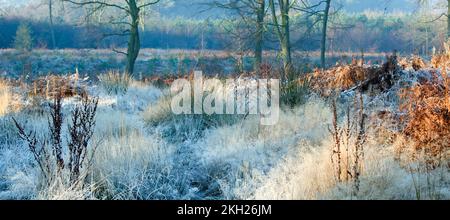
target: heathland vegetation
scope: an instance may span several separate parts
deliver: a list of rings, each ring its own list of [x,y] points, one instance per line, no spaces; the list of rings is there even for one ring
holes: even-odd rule
[[[161,16],[173,1],[120,0],[114,1],[50,0],[44,2],[49,16],[34,15],[30,7],[5,11],[0,18],[0,88],[0,199],[121,199],[125,200],[206,199],[450,199],[450,51],[447,24],[447,1],[433,2],[419,1],[415,12],[378,12],[350,13],[336,1],[254,0],[207,1],[202,10],[221,11],[220,15],[209,19],[202,17],[177,19]],[[196,71],[203,71],[205,79],[215,79],[218,85],[228,80],[278,79],[280,108],[277,123],[270,125],[260,124],[262,115],[242,114],[175,114],[172,108],[174,82],[180,78],[192,83]],[[224,103],[228,98],[215,88],[203,97],[215,92],[219,94],[214,103]],[[233,91],[251,96],[246,89],[232,87]]]

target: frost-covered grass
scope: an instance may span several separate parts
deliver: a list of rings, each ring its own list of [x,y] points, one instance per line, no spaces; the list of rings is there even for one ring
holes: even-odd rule
[[[283,164],[292,155],[298,155],[297,152],[310,146],[314,151],[314,146],[320,146],[323,140],[328,137],[327,130],[331,116],[330,109],[321,101],[311,100],[306,105],[282,112],[279,123],[274,126],[265,127],[259,125],[259,118],[251,118],[235,125],[215,129],[208,132],[203,140],[197,143],[196,148],[202,163],[209,168],[210,175],[218,175],[221,189],[226,199],[250,199],[254,198],[265,199],[274,199],[273,195],[267,194],[261,197],[257,192],[262,183],[269,184],[276,180],[269,177],[278,164]],[[282,181],[273,190],[278,189],[275,195],[285,189]],[[314,169],[320,168],[313,163]],[[304,150],[304,154],[311,153]],[[306,158],[310,155],[301,155]],[[311,174],[316,174],[313,170]],[[329,160],[328,156],[325,162]]]
[[[143,121],[145,122],[148,127],[156,127],[159,133],[160,133],[167,139],[172,142],[182,142],[192,140],[197,140],[202,137],[208,129],[229,125],[239,122],[245,116],[241,115],[219,115],[215,114],[209,115],[205,114],[191,115],[176,115],[172,113],[171,104],[172,96],[166,91],[164,91],[160,99],[155,103],[150,104],[142,114]]]
[[[444,166],[434,170],[426,170],[424,165],[412,164],[405,167],[400,165],[393,156],[393,148],[383,148],[375,146],[371,146],[365,155],[364,166],[364,170],[361,177],[360,189],[355,196],[352,183],[336,183],[333,172],[332,164],[330,159],[331,155],[329,148],[332,142],[325,142],[320,146],[302,146],[303,148],[288,156],[280,163],[271,170],[269,174],[260,180],[263,183],[255,189],[255,194],[249,198],[256,199],[282,199],[286,200],[297,199],[327,199],[349,200],[361,199],[378,200],[382,199],[393,200],[438,199],[450,199],[449,189],[450,183],[448,169]]]
[[[107,135],[102,138],[95,157],[95,163],[93,166],[93,178],[99,185],[101,192],[101,197],[112,199],[165,199],[176,198],[180,195],[174,185],[178,177],[172,173],[174,146],[168,144],[158,136],[154,135],[147,135],[142,127],[134,127],[132,124],[122,125],[118,131],[111,131],[110,135]],[[126,123],[133,123],[133,117],[126,118]],[[101,131],[105,134],[110,131]]]
[[[56,181],[47,186],[42,185],[42,178],[31,153],[27,148],[26,144],[18,139],[17,131],[10,118],[1,118],[1,128],[4,129],[1,136],[3,144],[0,148],[0,156],[2,162],[0,168],[0,198],[5,199],[163,199],[190,198],[189,194],[194,194],[190,190],[184,174],[179,170],[173,169],[176,150],[175,146],[169,144],[156,132],[149,132],[141,116],[141,112],[159,98],[161,92],[153,87],[136,82],[133,82],[126,94],[119,94],[114,96],[104,93],[102,89],[94,92],[101,97],[98,113],[95,120],[97,124],[92,142],[96,149],[94,162],[89,169],[85,187],[79,188],[68,187]],[[17,120],[26,125],[26,130],[35,131],[39,138],[43,139],[48,130],[47,114],[30,114],[28,111],[14,115]],[[69,98],[63,102],[63,112],[66,116],[70,108],[77,103],[77,99]],[[62,132],[67,132],[64,128]]]
[[[0,122],[2,130],[0,149],[0,156],[1,160],[0,167],[0,199],[35,199],[39,192],[41,176],[34,162],[33,156],[25,144],[21,141],[19,139],[14,125],[9,118],[0,118]],[[42,118],[33,117],[25,118],[22,116],[19,120],[27,122],[29,128],[41,131],[35,135],[41,135],[46,130],[47,122]]]
[[[223,160],[229,157],[238,160],[242,157],[246,157],[253,160],[262,161],[258,156],[258,149],[270,149],[275,152],[286,151],[291,147],[299,142],[307,140],[308,141],[317,143],[327,135],[326,130],[330,120],[330,111],[322,101],[311,101],[310,103],[292,110],[287,110],[283,111],[277,124],[273,126],[264,126],[260,125],[259,117],[251,117],[237,124],[222,127],[208,131],[204,139],[198,142],[199,151],[206,162],[210,163],[216,160]],[[249,154],[245,153],[241,153],[249,150]]]
[[[47,186],[42,186],[42,177],[28,148],[18,137],[10,116],[25,124],[28,130],[33,130],[41,139],[48,131],[47,113],[39,114],[22,111],[0,117],[0,199],[450,199],[450,175],[446,162],[431,170],[424,161],[405,160],[398,157],[396,149],[403,144],[399,136],[388,142],[390,135],[371,128],[383,126],[389,122],[374,126],[374,121],[369,121],[359,191],[355,193],[353,182],[337,182],[332,162],[333,141],[329,129],[332,123],[332,112],[327,101],[313,95],[303,105],[292,108],[283,108],[280,114],[279,123],[273,126],[260,126],[260,117],[252,116],[247,117],[207,115],[172,115],[170,108],[170,97],[167,92],[146,84],[132,81],[126,93],[114,95],[107,92],[100,86],[93,85],[88,88],[89,93],[100,97],[95,132],[92,142],[96,149],[92,164],[88,169],[86,181],[83,187],[72,188],[60,184],[56,181]],[[370,110],[385,107],[380,104],[387,103],[387,97],[380,96],[369,102]],[[78,101],[75,97],[64,100],[64,115]]]
[[[25,148],[20,145],[2,145],[0,155],[1,159],[0,170],[1,174],[0,179],[0,199],[33,199],[37,193],[37,181],[39,174],[37,170],[33,168],[33,161],[31,153]]]
[[[429,169],[425,162],[409,162],[400,163],[394,151],[401,142],[395,142],[391,145],[378,142],[388,137],[374,137],[378,134],[371,133],[365,148],[363,171],[360,180],[360,190],[354,194],[353,182],[338,183],[335,178],[333,165],[331,160],[333,143],[328,128],[330,123],[331,113],[325,104],[320,101],[309,100],[307,104],[288,112],[283,112],[279,124],[266,130],[258,126],[257,120],[251,119],[235,125],[211,130],[196,146],[197,152],[209,174],[216,177],[225,199],[269,199],[273,200],[310,199],[450,199],[450,178],[449,171],[445,164],[436,169]]]

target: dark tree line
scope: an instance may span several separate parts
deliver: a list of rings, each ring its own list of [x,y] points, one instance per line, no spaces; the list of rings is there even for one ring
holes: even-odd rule
[[[126,37],[114,36],[106,38],[103,35],[113,32],[113,28],[92,25],[86,26],[76,26],[68,24],[54,24],[55,40],[57,44],[56,48],[65,49],[69,48],[80,49],[86,48],[97,49],[106,49],[116,47],[122,47],[126,41]],[[178,49],[199,49],[200,46],[201,34],[200,30],[192,28],[190,23],[182,24],[177,28],[173,28],[167,29],[160,27],[146,30],[141,32],[141,44],[143,48]],[[35,48],[52,49],[52,37],[49,23],[44,22],[24,20],[19,18],[0,18],[0,27],[2,27],[0,34],[0,48],[13,48],[15,35],[17,30],[21,23],[27,23],[32,31],[34,44]],[[224,42],[220,31],[214,28],[210,31],[206,32],[203,36],[207,49],[215,49],[220,50],[226,48],[227,42]],[[185,30],[191,28],[194,30],[188,32]]]

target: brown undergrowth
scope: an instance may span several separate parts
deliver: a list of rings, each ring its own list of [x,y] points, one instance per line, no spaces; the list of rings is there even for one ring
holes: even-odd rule
[[[62,96],[64,98],[72,97],[76,96],[87,97],[87,92],[85,87],[83,84],[84,80],[80,79],[78,74],[75,74],[71,76],[64,76],[50,75],[36,79],[28,86],[28,95],[34,97],[40,97],[48,99],[53,99],[58,96]]]
[[[402,89],[400,93],[400,97],[403,101],[400,106],[400,110],[405,113],[402,118],[406,123],[403,133],[407,137],[411,138],[414,142],[413,147],[415,152],[422,152],[434,159],[450,159],[450,153],[450,82],[448,73],[450,57],[450,50],[446,45],[446,52],[432,58],[432,65],[439,69],[431,70],[432,78],[418,83],[408,88]]]
[[[392,74],[399,69],[396,53],[391,56],[387,57],[387,61],[381,66],[365,66],[362,60],[354,60],[350,65],[339,65],[327,70],[323,70],[317,69],[315,70],[311,80],[311,88],[316,92],[323,96],[327,97],[335,93],[348,90],[354,90],[359,88],[365,91],[371,90],[372,91],[384,91],[388,89],[392,86]]]

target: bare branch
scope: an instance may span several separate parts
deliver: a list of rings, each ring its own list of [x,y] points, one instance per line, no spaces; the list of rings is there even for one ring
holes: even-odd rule
[[[117,4],[109,3],[102,1],[97,0],[95,1],[83,1],[65,0],[61,0],[63,1],[71,3],[79,6],[94,5],[109,7],[111,7],[126,11],[128,13],[130,13],[130,10],[127,8],[123,6]]]
[[[151,5],[158,4],[156,3],[160,2],[160,0],[154,0],[156,1],[146,3],[140,6],[138,6],[138,9],[141,9],[147,7]]]
[[[122,55],[128,56],[128,53],[120,51],[114,48],[113,47],[112,51],[119,54],[124,54]]]

